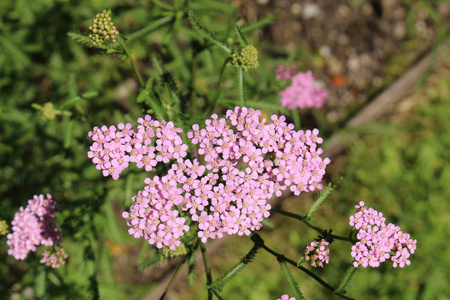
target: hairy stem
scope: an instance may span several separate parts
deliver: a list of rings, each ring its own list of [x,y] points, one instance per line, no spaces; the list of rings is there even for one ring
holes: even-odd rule
[[[217,106],[218,99],[220,94],[222,81],[223,80],[223,76],[227,65],[230,60],[230,57],[228,57],[224,62],[221,68],[219,75],[219,79],[217,84],[216,91],[213,101],[213,103],[212,107],[213,107],[212,111],[215,111]]]
[[[299,109],[295,109],[291,111],[291,114],[294,121],[295,126],[297,129],[301,128],[301,122],[300,113]]]
[[[264,241],[259,236],[259,243],[263,242],[262,243],[261,247],[269,253],[273,255],[280,261],[284,261],[292,265],[296,268],[302,271],[314,279],[318,282],[324,287],[330,291],[334,294],[344,299],[349,300],[355,300],[355,299],[347,296],[338,291],[329,284],[322,279],[311,271],[301,266],[297,266],[297,263],[281,254],[278,253],[271,249],[265,245],[264,246]]]
[[[242,106],[245,107],[246,105],[245,101],[244,84],[244,69],[240,67],[237,70],[238,81],[238,85],[239,99]]]
[[[206,283],[207,286],[211,285],[212,281],[212,278],[211,271],[207,256],[205,247],[203,243],[200,243],[200,247],[202,254],[205,269],[206,277],[207,282]],[[212,291],[211,289],[207,289],[208,295],[208,300],[212,300]]]
[[[124,50],[133,69],[137,77],[140,84],[141,88],[145,88],[145,84],[138,70],[135,62],[130,52],[123,41],[121,39],[117,39],[120,44]]]
[[[190,103],[191,101],[192,112],[196,117],[197,113],[197,102],[195,88],[195,82],[197,67],[197,52],[194,52],[192,61],[191,70],[191,80],[189,90],[189,96],[188,96]]]
[[[186,262],[188,255],[185,255],[184,259],[181,261],[170,280],[163,293],[159,299],[159,300],[163,300],[165,297],[169,289],[170,289],[174,282],[177,276],[178,276],[182,266]]]
[[[345,241],[347,241],[351,243],[355,243],[358,242],[350,237],[345,237],[332,234],[327,232],[327,231],[320,228],[312,224],[308,221],[307,222],[307,217],[302,216],[282,210],[274,208],[272,208],[271,211],[296,219],[302,222],[322,235],[327,236],[333,239]]]

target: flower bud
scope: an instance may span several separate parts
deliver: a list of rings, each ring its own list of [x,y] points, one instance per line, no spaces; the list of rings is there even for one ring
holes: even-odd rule
[[[245,47],[238,53],[233,55],[232,59],[232,63],[235,68],[239,68],[240,67],[244,69],[246,71],[251,68],[256,68],[259,66],[258,59],[258,53],[257,49],[253,46],[249,45]]]
[[[106,42],[116,42],[116,37],[119,33],[114,25],[112,21],[111,14],[111,10],[103,10],[101,13],[97,14],[93,22],[94,25],[90,26],[89,29],[92,34],[89,36],[93,45],[100,45]]]

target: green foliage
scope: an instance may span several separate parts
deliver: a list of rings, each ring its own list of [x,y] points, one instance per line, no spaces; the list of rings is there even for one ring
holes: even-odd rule
[[[304,299],[304,298],[296,281],[292,275],[285,261],[283,260],[279,260],[279,263],[282,271],[287,281],[292,293],[292,296],[296,298],[297,299]]]
[[[346,292],[345,289],[354,275],[357,269],[357,268],[352,265],[350,265],[346,271],[340,282],[338,287],[337,290],[339,292],[345,293]]]
[[[326,200],[328,200],[332,192],[332,191],[336,189],[336,185],[334,185],[330,182],[327,186],[322,189],[315,197],[315,200],[308,213],[308,219],[312,219],[314,214],[319,206],[323,204]]]
[[[219,290],[219,291],[223,289],[224,285],[241,272],[243,268],[249,264],[253,259],[256,255],[260,247],[261,246],[255,245],[238,263],[231,268],[223,275],[212,282],[210,286],[207,286],[208,289]]]
[[[194,29],[195,29],[204,37],[224,51],[229,54],[231,53],[231,49],[224,43],[220,41],[211,33],[210,33],[208,29],[201,24],[200,23],[197,17],[193,11],[189,11],[189,20]]]

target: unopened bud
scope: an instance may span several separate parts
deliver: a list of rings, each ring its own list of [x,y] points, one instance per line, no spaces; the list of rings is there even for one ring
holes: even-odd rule
[[[232,63],[235,68],[243,68],[246,72],[247,70],[252,68],[256,68],[259,66],[258,59],[258,53],[257,49],[253,46],[249,45],[245,47],[238,53],[233,55],[232,59]]]
[[[111,15],[111,10],[103,10],[102,13],[97,14],[95,19],[93,21],[93,25],[88,28],[93,34],[89,36],[93,45],[100,45],[106,42],[116,42],[116,37],[119,33],[111,20],[112,20]]]

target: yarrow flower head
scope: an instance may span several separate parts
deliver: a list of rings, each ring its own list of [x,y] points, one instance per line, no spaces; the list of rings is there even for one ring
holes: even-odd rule
[[[282,91],[280,92],[281,98],[281,106],[290,109],[295,109],[299,108],[301,109],[313,107],[319,108],[323,106],[328,95],[326,91],[315,84],[315,81],[311,71],[307,71],[306,73],[299,73],[292,77],[292,83]]]
[[[44,251],[43,253],[43,257],[40,262],[40,263],[44,264],[53,268],[58,268],[66,263],[66,259],[69,257],[63,248],[61,248],[55,251]]]
[[[94,142],[88,155],[105,176],[112,174],[114,179],[122,169],[110,169],[117,154],[128,162],[149,166],[148,171],[160,162],[172,164],[165,175],[145,179],[146,186],[132,199],[134,204],[121,215],[127,220],[129,234],[137,238],[143,238],[160,249],[167,248],[174,251],[180,246],[182,237],[194,224],[201,242],[222,237],[226,234],[248,235],[253,231],[261,229],[263,219],[269,217],[271,207],[267,201],[274,195],[280,196],[282,192],[288,188],[295,194],[322,188],[321,180],[330,161],[328,158],[323,159],[319,156],[323,151],[318,146],[323,140],[318,136],[319,130],[295,131],[293,125],[285,122],[285,117],[271,116],[272,123],[266,124],[267,119],[261,119],[261,111],[238,106],[233,110],[227,111],[225,118],[220,118],[215,114],[205,121],[204,129],[196,123],[186,135],[198,149],[192,157],[202,157],[202,159],[186,159],[187,148],[179,134],[181,130],[169,123],[152,120],[150,116],[138,120],[139,126],[136,134],[131,124],[119,124],[118,130],[115,126],[96,128],[88,134]],[[145,156],[149,157],[146,164],[142,163]]]
[[[355,259],[353,265],[356,267],[360,266],[367,267],[377,267],[383,262],[389,260],[393,263],[393,267],[399,267],[403,268],[406,265],[410,265],[409,256],[415,252],[417,241],[410,238],[410,235],[401,231],[401,228],[391,223],[386,226],[385,219],[381,213],[372,208],[367,208],[362,200],[355,208],[357,209],[356,213],[350,217],[349,224],[358,230],[357,236],[358,242],[352,246],[351,256]]]
[[[94,142],[90,148],[88,156],[96,166],[98,170],[102,170],[103,176],[112,176],[113,179],[117,180],[123,170],[127,168],[130,163],[135,163],[137,167],[150,171],[160,162],[167,163],[172,159],[184,158],[187,154],[188,145],[184,144],[180,134],[182,130],[174,126],[173,122],[169,122],[152,120],[151,115],[147,115],[143,118],[139,118],[137,129],[133,129],[130,123],[125,124],[121,123],[116,126],[109,126],[94,127],[89,135]]]
[[[291,79],[297,72],[297,68],[295,63],[293,62],[292,62],[290,67],[283,65],[278,66],[275,71],[276,76],[276,80],[280,81],[281,80],[286,81]]]
[[[305,250],[305,254],[304,259],[306,261],[310,261],[311,265],[311,266],[316,267],[321,266],[319,267],[323,267],[323,263],[328,264],[330,259],[329,252],[329,248],[326,247],[330,244],[329,243],[323,239],[319,240],[321,241],[314,241],[308,244]]]
[[[103,10],[102,12],[97,14],[93,21],[93,25],[90,26],[89,29],[92,33],[88,36],[91,40],[91,43],[96,46],[102,45],[103,43],[108,42],[114,43],[116,40],[116,38],[119,33],[112,21],[111,14],[111,10]]]
[[[246,72],[247,70],[252,68],[256,68],[259,66],[258,59],[258,53],[257,49],[253,46],[249,45],[245,47],[238,53],[233,55],[232,60],[232,65],[236,68],[242,67]]]
[[[287,294],[285,294],[281,296],[281,298],[276,299],[278,300],[296,300],[296,299],[295,297],[291,297]]]
[[[28,254],[29,251],[35,252],[38,245],[50,246],[54,246],[60,243],[62,235],[56,226],[55,221],[56,200],[52,199],[52,196],[48,193],[45,198],[42,194],[38,196],[36,194],[33,199],[29,200],[26,208],[20,207],[20,211],[15,216],[12,222],[12,232],[7,235],[7,244],[9,247],[8,254],[14,256],[15,259],[20,260],[24,260]]]

